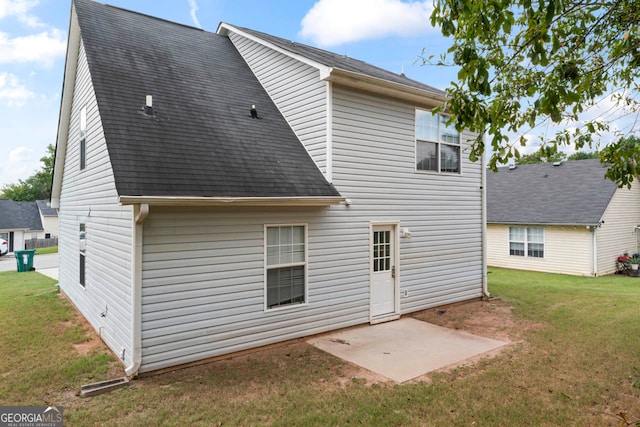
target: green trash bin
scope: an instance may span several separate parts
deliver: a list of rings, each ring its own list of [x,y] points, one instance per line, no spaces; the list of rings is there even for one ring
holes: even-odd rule
[[[19,251],[15,251],[14,254],[16,258],[17,266],[17,272],[27,272],[33,270],[33,262],[35,250],[21,250]]]

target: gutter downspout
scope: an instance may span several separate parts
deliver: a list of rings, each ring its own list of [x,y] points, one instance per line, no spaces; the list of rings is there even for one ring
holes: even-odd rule
[[[598,228],[597,226],[593,226],[592,229],[592,242],[593,264],[593,275],[594,277],[598,275],[598,264],[597,243],[597,237],[596,235]]]
[[[142,256],[143,224],[149,213],[149,205],[145,203],[134,206],[134,213],[132,237],[132,252],[133,256],[132,275],[132,294],[131,298],[132,334],[132,364],[124,370],[128,377],[133,377],[137,376],[142,360],[141,325],[141,314],[142,274]]]
[[[481,212],[482,226],[481,237],[482,241],[481,245],[482,255],[482,297],[485,299],[490,299],[490,294],[488,289],[487,270],[487,217],[486,194],[486,174],[485,153],[481,157]]]

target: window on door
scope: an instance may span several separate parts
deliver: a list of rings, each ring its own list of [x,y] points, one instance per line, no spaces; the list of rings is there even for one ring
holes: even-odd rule
[[[373,272],[390,271],[391,269],[391,231],[373,231]]]
[[[281,226],[266,226],[266,307],[269,309],[293,305],[306,303],[306,266],[307,262],[306,239],[306,225],[283,225]]]

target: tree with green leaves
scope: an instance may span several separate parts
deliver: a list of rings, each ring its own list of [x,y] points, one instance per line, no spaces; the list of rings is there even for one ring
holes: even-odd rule
[[[562,161],[566,159],[566,154],[560,151],[550,155],[543,150],[539,150],[535,152],[530,154],[521,154],[519,158],[517,158],[515,163],[519,165],[528,164],[534,164],[552,162],[550,163],[558,162]]]
[[[615,181],[621,179],[618,177],[629,177],[629,180],[621,183],[630,188],[632,180],[640,175],[640,138],[635,136],[630,136],[621,139],[614,144],[604,147],[600,155],[601,161],[609,166],[606,173],[606,177]]]
[[[25,180],[19,180],[17,184],[12,183],[5,185],[2,189],[2,197],[11,199],[15,201],[25,201],[46,200],[50,199],[52,178],[55,154],[55,148],[50,143],[47,147],[47,154],[39,160],[44,164],[41,169]]]
[[[567,160],[580,160],[595,159],[599,159],[600,157],[600,152],[598,151],[588,152],[582,151],[578,151],[568,156]]]
[[[548,120],[560,128],[569,121],[578,121],[584,110],[612,93],[620,109],[640,110],[636,97],[640,80],[640,2],[636,0],[435,0],[431,19],[432,25],[441,27],[442,34],[452,39],[452,46],[435,62],[439,65],[453,65],[459,68],[457,79],[448,90],[451,99],[441,109],[450,110],[457,129],[467,128],[478,134],[470,149],[471,160],[478,160],[489,147],[485,147],[484,135],[492,151],[487,165],[494,170],[500,164],[521,156],[518,147],[526,144],[525,137],[512,142],[510,135],[521,133],[524,128],[535,128]],[[542,150],[548,154],[558,151],[559,146],[573,144],[578,149],[595,145],[598,133],[608,128],[607,122],[601,118],[596,118],[575,129],[565,129],[545,139]],[[629,183],[638,171],[638,165],[629,163],[622,165],[627,156],[613,156],[617,165],[609,177],[621,186]],[[433,62],[430,56],[425,62]]]

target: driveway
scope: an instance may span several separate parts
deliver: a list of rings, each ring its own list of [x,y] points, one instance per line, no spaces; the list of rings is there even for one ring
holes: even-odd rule
[[[36,255],[34,258],[34,267],[36,271],[47,276],[57,280],[58,278],[58,254],[46,254],[44,255]],[[0,272],[7,271],[17,271],[17,266],[16,259],[13,253],[11,253],[0,257]]]

